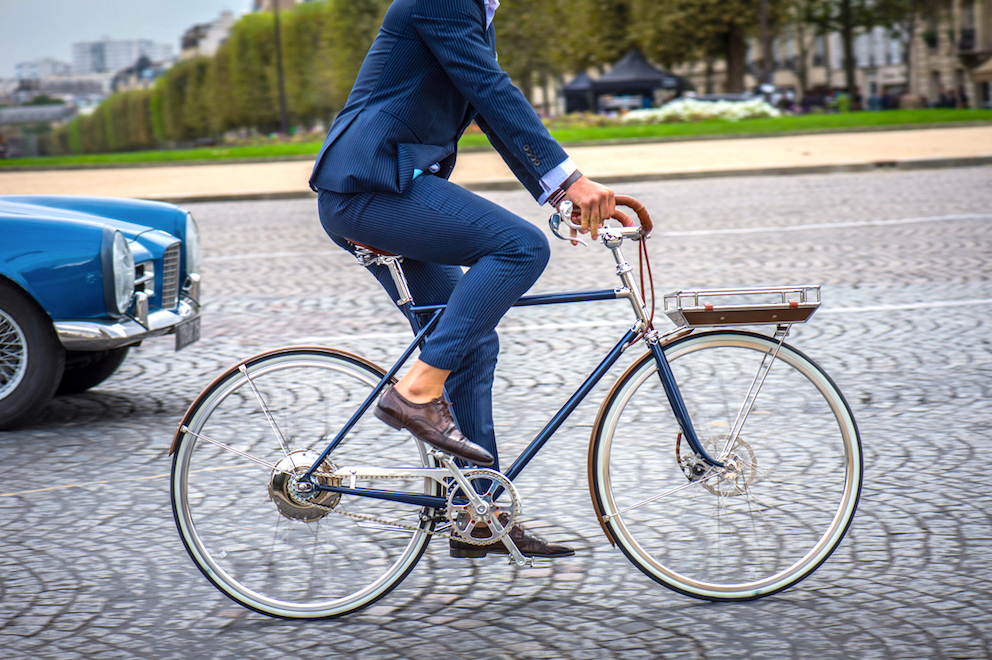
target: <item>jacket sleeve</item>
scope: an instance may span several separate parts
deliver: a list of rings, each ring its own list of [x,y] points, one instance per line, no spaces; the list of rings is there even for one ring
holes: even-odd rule
[[[475,120],[479,127],[487,136],[492,145],[500,155],[516,177],[537,200],[544,192],[539,182],[524,165],[521,161],[514,156],[481,115],[477,115]]]
[[[521,181],[536,198],[543,192],[538,182],[545,174],[567,158],[566,154],[550,135],[524,96],[512,83],[508,75],[498,67],[495,54],[485,38],[485,19],[481,3],[476,0],[419,0],[412,15],[414,28],[455,86],[478,112],[482,120],[479,125],[487,134],[501,155]],[[517,172],[526,172],[529,176],[523,177]]]

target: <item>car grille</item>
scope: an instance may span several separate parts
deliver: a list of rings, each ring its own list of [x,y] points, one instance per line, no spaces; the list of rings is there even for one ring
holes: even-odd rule
[[[177,243],[168,247],[165,252],[164,257],[162,280],[162,309],[171,309],[175,307],[178,300],[180,259],[181,243]]]

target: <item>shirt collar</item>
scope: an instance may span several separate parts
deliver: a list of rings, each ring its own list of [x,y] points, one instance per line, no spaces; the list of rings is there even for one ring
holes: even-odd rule
[[[486,25],[487,29],[492,23],[496,10],[500,4],[500,0],[485,0],[486,19],[487,19]]]

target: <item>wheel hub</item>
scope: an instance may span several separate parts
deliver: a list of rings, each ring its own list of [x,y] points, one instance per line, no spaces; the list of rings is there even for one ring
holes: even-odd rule
[[[731,452],[723,461],[724,467],[716,472],[716,476],[702,482],[703,487],[714,494],[726,497],[742,495],[747,492],[748,488],[754,480],[757,469],[755,454],[748,443],[738,436],[731,448]],[[721,435],[707,443],[715,451],[722,449],[726,439],[726,435]]]
[[[27,340],[20,327],[11,316],[0,310],[0,401],[15,390],[23,378],[27,367]]]
[[[325,516],[336,506],[340,499],[340,494],[323,491],[316,488],[313,482],[300,479],[321,456],[316,452],[311,450],[298,450],[291,453],[277,463],[270,476],[268,487],[269,497],[281,514],[288,518],[305,522],[313,522]],[[342,481],[338,478],[316,475],[311,478],[318,484],[340,486]],[[320,467],[320,472],[333,473],[338,468],[326,460]]]
[[[682,455],[681,450],[681,433],[676,442],[676,459],[689,481],[700,481],[702,486],[711,493],[722,496],[735,496],[743,494],[753,481],[757,470],[755,454],[749,444],[738,436],[728,456],[722,459],[723,467],[710,469],[700,456],[692,452]],[[727,436],[719,435],[703,441],[704,448],[715,457],[722,452]]]

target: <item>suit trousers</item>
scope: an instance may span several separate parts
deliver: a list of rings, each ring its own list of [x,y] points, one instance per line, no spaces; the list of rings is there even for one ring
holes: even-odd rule
[[[322,227],[337,244],[353,253],[352,241],[404,256],[403,267],[415,304],[448,304],[441,319],[422,347],[420,359],[430,366],[452,371],[444,387],[458,427],[466,437],[498,457],[492,415],[492,388],[499,344],[495,328],[506,311],[533,285],[547,264],[550,252],[546,236],[539,228],[499,206],[437,176],[420,175],[403,194],[379,192],[347,194],[321,190],[317,199]],[[370,270],[394,301],[399,297],[386,267],[370,266]]]

